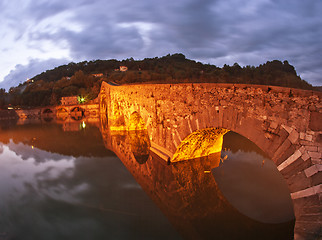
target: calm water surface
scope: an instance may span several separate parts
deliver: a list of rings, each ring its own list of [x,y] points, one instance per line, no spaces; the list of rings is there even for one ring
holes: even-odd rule
[[[212,169],[209,163],[210,157],[169,165],[152,153],[140,155],[137,151],[142,144],[143,135],[110,134],[101,129],[99,125],[80,122],[66,124],[47,123],[19,125],[3,123],[0,133],[0,240],[9,239],[138,239],[230,239],[283,239],[291,239],[293,228],[293,211],[287,188],[275,166],[263,153],[242,137],[233,133],[226,134],[224,140],[224,151],[217,157],[224,159],[220,166]]]

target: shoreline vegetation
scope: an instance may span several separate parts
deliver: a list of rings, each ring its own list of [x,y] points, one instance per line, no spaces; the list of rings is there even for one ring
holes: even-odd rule
[[[178,53],[161,57],[149,58],[142,60],[135,60],[132,58],[120,61],[115,59],[107,60],[85,61],[77,63],[72,62],[41,73],[19,85],[20,86],[10,88],[8,94],[4,89],[0,89],[0,109],[7,109],[8,106],[24,108],[59,105],[62,97],[79,95],[88,101],[96,98],[100,90],[101,83],[104,81],[118,84],[153,83],[224,83],[247,84],[277,86],[320,91],[319,87],[314,87],[297,75],[295,68],[286,61],[282,62],[277,60],[269,61],[256,67],[252,66],[241,67],[237,62],[231,66],[225,64],[222,68],[209,64],[205,64],[188,59],[182,54]]]

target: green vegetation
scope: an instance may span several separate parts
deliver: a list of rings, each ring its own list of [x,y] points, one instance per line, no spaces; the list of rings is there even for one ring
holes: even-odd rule
[[[59,104],[60,98],[64,96],[68,96],[77,95],[89,100],[96,98],[99,92],[102,81],[113,82],[120,84],[140,83],[144,82],[155,83],[177,83],[200,82],[223,83],[238,83],[281,86],[294,88],[309,89],[313,89],[312,85],[301,79],[297,74],[294,68],[286,61],[282,62],[277,60],[270,61],[257,67],[252,66],[240,67],[237,62],[232,66],[225,65],[221,68],[208,64],[204,64],[188,59],[182,54],[175,54],[162,57],[148,58],[141,60],[135,60],[132,58],[121,61],[115,60],[99,60],[87,62],[74,63],[70,63],[42,73],[34,77],[29,81],[12,88],[6,94],[2,89],[0,92],[0,108],[9,104],[14,106],[31,107],[53,105]],[[128,72],[116,71],[120,66],[124,66],[128,67]],[[102,73],[103,76],[96,77],[92,74]]]

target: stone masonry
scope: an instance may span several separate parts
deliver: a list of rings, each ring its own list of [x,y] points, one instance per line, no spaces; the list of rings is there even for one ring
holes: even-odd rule
[[[103,82],[100,94],[100,105],[106,117],[122,125],[123,129],[127,128],[131,116],[135,111],[143,118],[151,141],[151,150],[160,154],[165,159],[171,159],[180,142],[196,130],[207,128],[224,128],[238,133],[248,138],[270,156],[285,179],[289,187],[294,206],[296,220],[294,232],[295,239],[318,239],[321,235],[321,228],[322,166],[321,162],[322,148],[322,114],[321,93],[317,92],[279,87],[235,84],[212,84],[208,83],[194,84],[153,84],[112,86]]]

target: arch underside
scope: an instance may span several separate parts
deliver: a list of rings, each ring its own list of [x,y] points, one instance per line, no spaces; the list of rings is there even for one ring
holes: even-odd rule
[[[216,153],[220,153],[222,149],[223,139],[224,134],[226,134],[229,130],[222,128],[205,128],[207,129],[198,130],[192,133],[183,140],[178,147],[171,160],[171,162],[175,162],[203,157]]]

